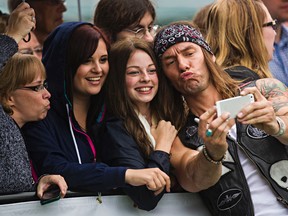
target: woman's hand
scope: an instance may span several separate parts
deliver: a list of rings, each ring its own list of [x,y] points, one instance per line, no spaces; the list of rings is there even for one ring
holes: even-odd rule
[[[37,190],[37,196],[41,199],[43,195],[43,193],[47,190],[50,185],[55,184],[59,186],[61,192],[60,193],[62,194],[60,194],[62,198],[66,195],[68,187],[65,180],[62,176],[58,175],[44,175],[44,176],[40,178],[38,183]]]
[[[168,121],[160,120],[157,126],[157,127],[152,126],[151,129],[151,133],[153,136],[156,142],[155,150],[160,150],[168,153],[169,155],[171,148],[172,144],[177,134],[177,131],[173,125]]]
[[[167,192],[170,192],[171,183],[170,178],[169,176],[158,168],[147,168],[145,169],[137,169],[139,170],[131,169],[127,169],[125,176],[125,182],[133,186],[139,186],[146,185],[146,187],[150,190],[155,191],[155,195],[157,195],[162,192],[165,187]]]

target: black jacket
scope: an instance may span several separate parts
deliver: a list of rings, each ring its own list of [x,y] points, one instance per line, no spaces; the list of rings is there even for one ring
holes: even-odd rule
[[[229,154],[232,156],[233,160],[226,159],[223,164],[229,171],[222,175],[219,181],[213,186],[200,192],[200,195],[210,211],[212,215],[223,216],[249,216],[254,215],[253,204],[251,198],[250,192],[238,155],[239,148],[240,146],[251,161],[256,165],[260,172],[267,181],[275,193],[275,197],[285,205],[287,205],[288,195],[287,187],[281,183],[281,178],[287,178],[283,164],[288,164],[288,160],[287,147],[275,138],[256,128],[250,125],[243,125],[237,122],[237,142],[231,139],[227,138]],[[196,150],[203,145],[203,140],[198,137],[198,132],[197,125],[194,121],[195,117],[191,112],[186,123],[179,133],[179,136],[184,145],[188,147]]]
[[[117,118],[111,117],[107,121],[102,129],[101,134],[102,134],[100,143],[102,143],[101,148],[101,157],[104,162],[111,166],[122,166],[131,168],[135,169],[152,168],[157,167],[169,175],[169,171],[170,165],[169,156],[166,152],[160,151],[154,151],[150,154],[148,158],[144,156],[134,138],[128,133],[123,124],[123,121]],[[148,190],[146,186],[132,187],[123,188],[124,192],[131,197],[131,198],[140,209],[149,210],[154,209],[159,201],[163,195],[165,190],[159,195],[155,196],[153,191]]]

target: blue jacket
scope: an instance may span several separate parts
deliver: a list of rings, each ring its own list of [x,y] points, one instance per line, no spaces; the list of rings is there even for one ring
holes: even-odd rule
[[[66,63],[66,49],[70,37],[73,30],[79,26],[88,23],[72,22],[61,24],[56,30],[54,30],[45,42],[43,53],[43,62],[46,68],[47,78],[49,85],[49,90],[51,93],[51,107],[46,118],[39,122],[30,123],[24,126],[23,130],[28,151],[33,163],[33,165],[38,175],[46,173],[60,174],[64,177],[70,190],[97,192],[104,192],[110,189],[126,186],[125,181],[125,173],[127,168],[123,167],[110,167],[104,163],[96,162],[87,138],[88,135],[83,132],[74,117],[73,112],[66,99],[64,82]],[[78,147],[79,157],[77,156],[76,151]]]

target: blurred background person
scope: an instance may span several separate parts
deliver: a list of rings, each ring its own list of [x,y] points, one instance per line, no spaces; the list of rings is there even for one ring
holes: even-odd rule
[[[288,86],[288,25],[285,25],[285,21],[287,24],[288,18],[288,1],[286,0],[262,0],[266,6],[270,13],[273,19],[276,19],[278,23],[278,27],[276,31],[277,34],[275,39],[274,48],[273,59],[269,62],[269,66],[273,76],[281,81],[287,86]]]
[[[34,9],[36,18],[36,28],[34,32],[41,46],[43,46],[43,44],[48,35],[59,25],[63,23],[63,14],[67,9],[65,5],[65,0],[26,0],[27,3]],[[22,1],[23,0],[7,0],[8,6],[10,12],[16,8]]]
[[[272,77],[268,64],[269,60],[271,60],[273,56],[273,44],[276,36],[275,27],[276,29],[275,23],[264,4],[261,0],[216,0],[211,7],[207,19],[207,29],[206,40],[210,45],[216,57],[216,62],[223,67],[228,73],[233,74],[233,77],[239,79],[244,79],[254,77],[252,79]]]
[[[36,56],[37,58],[41,60],[42,58],[42,54],[43,48],[41,44],[39,42],[37,38],[33,32],[30,32],[30,40],[27,42],[26,42],[23,40],[21,40],[18,44],[19,50],[17,51],[23,54],[28,54]]]
[[[209,5],[206,5],[196,12],[196,13],[193,17],[192,22],[197,25],[204,38],[206,37],[207,25],[207,21],[208,15],[211,5],[212,4],[207,4]]]
[[[6,32],[6,28],[8,24],[9,14],[5,13],[4,14],[1,10],[0,12],[0,33],[4,33]]]
[[[31,30],[30,35],[25,37],[25,42],[24,40],[20,40],[18,43],[18,51],[23,54],[29,54],[34,55],[41,60],[42,58],[42,52],[43,48],[41,44],[39,42],[34,33]],[[6,31],[7,25],[8,27],[9,14],[5,13],[2,13],[0,10],[0,33],[5,33]],[[30,39],[28,42],[28,37],[30,37]]]
[[[150,0],[100,0],[96,8],[94,15],[94,24],[103,30],[108,36],[112,43],[118,40],[128,37],[136,37],[151,42],[153,41],[157,28],[154,24],[155,19],[156,15],[155,8]]]
[[[8,23],[6,20],[7,16],[4,23],[8,25],[6,26],[5,27],[5,34],[0,34],[0,67],[1,69],[6,62],[6,61],[14,55],[18,50],[18,44],[22,39],[26,37],[31,30],[31,29],[35,28],[35,23],[33,18],[35,15],[34,11],[27,3],[23,3],[20,5],[13,11],[8,19]]]

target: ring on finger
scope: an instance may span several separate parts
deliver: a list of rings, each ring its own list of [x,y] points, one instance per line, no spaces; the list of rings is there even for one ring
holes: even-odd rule
[[[35,17],[33,16],[31,16],[31,21],[35,23]]]
[[[211,129],[207,129],[205,134],[207,138],[208,137],[211,137],[213,135],[213,131]]]

